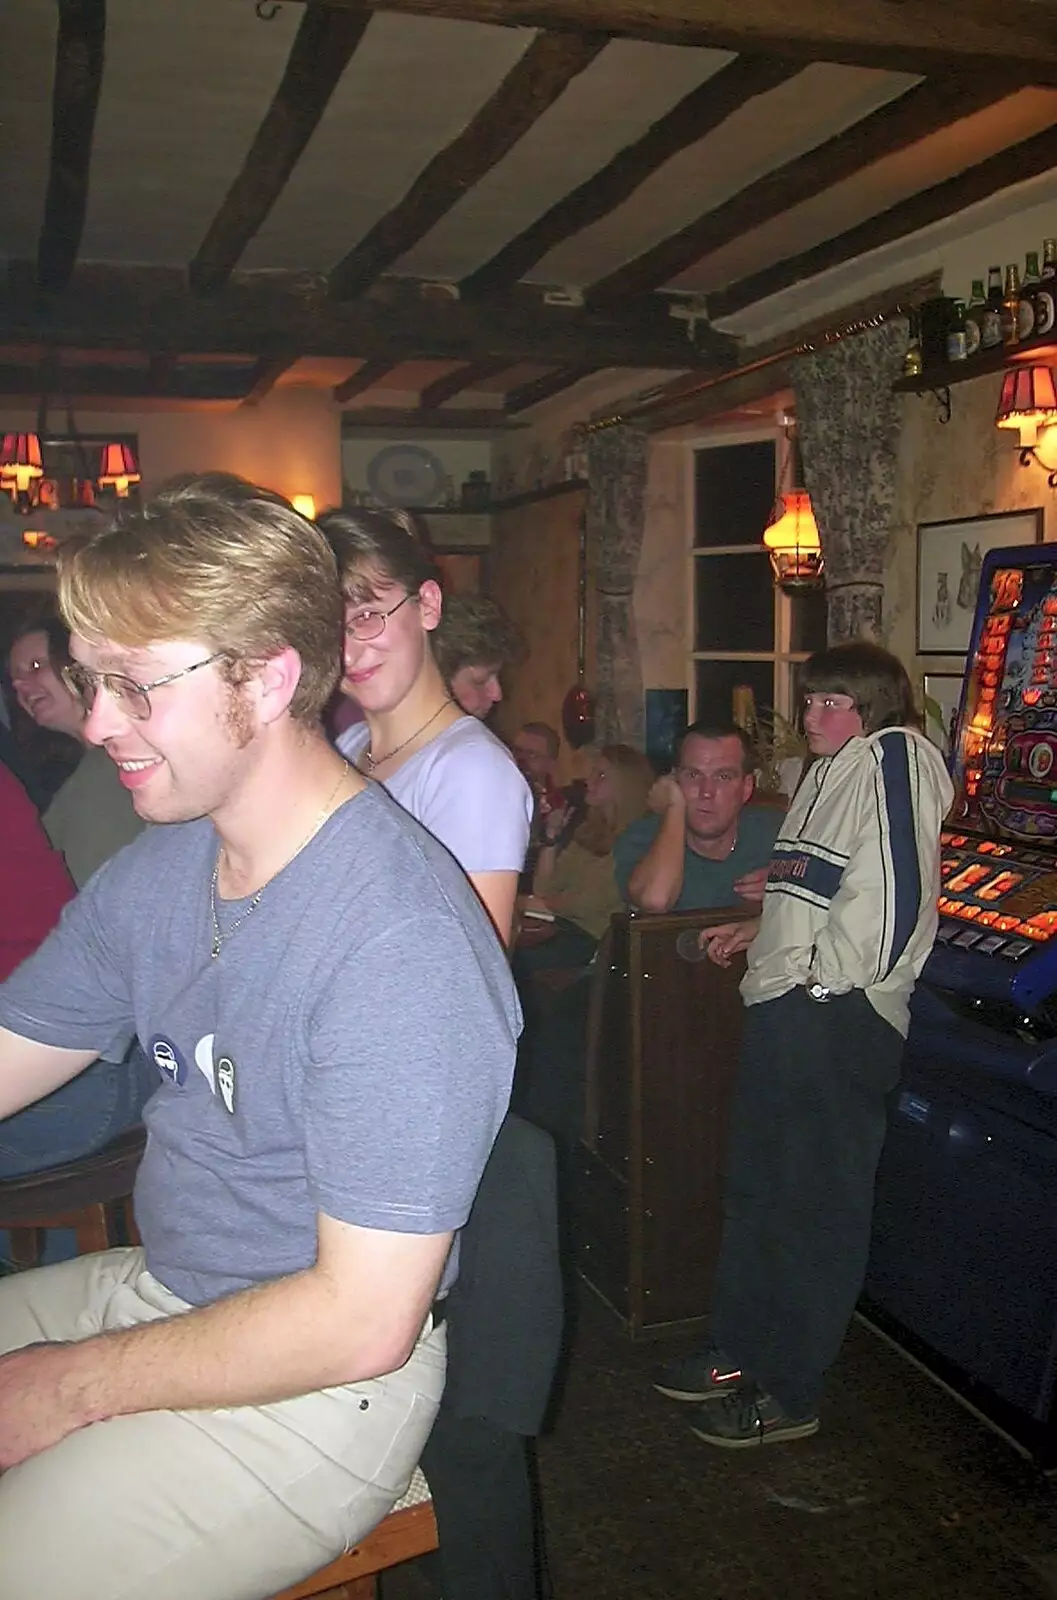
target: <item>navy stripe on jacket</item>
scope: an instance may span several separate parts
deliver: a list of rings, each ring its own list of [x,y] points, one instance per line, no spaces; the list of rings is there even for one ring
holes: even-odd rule
[[[910,765],[909,741],[903,733],[895,733],[890,737],[882,737],[881,784],[884,807],[887,813],[887,829],[882,818],[882,841],[886,835],[893,876],[893,896],[894,920],[887,963],[880,977],[885,977],[891,972],[904,951],[915,929],[921,905],[922,888],[917,845]]]

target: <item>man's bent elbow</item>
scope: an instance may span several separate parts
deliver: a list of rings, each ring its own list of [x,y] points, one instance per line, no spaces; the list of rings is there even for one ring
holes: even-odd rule
[[[678,890],[667,893],[648,885],[638,891],[634,885],[630,885],[628,898],[634,908],[648,914],[660,914],[670,911],[678,898]]]

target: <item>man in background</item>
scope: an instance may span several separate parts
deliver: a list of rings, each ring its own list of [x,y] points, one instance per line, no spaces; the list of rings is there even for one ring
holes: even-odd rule
[[[749,805],[754,793],[755,754],[749,737],[737,723],[714,724],[699,721],[689,726],[680,743],[675,769],[656,781],[647,800],[653,815],[629,826],[614,845],[615,875],[621,894],[634,907],[648,913],[720,908],[741,899],[762,900],[767,867],[782,815],[776,808]]]

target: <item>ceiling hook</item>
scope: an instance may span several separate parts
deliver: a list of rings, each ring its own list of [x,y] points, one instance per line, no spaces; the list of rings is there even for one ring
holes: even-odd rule
[[[941,425],[947,425],[951,421],[952,409],[951,392],[949,386],[945,386],[931,390],[938,406],[938,419]]]
[[[274,19],[282,7],[277,0],[257,0],[254,7],[256,16],[263,21],[270,21]]]

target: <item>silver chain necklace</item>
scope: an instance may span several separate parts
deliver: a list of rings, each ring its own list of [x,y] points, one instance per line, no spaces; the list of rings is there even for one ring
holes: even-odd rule
[[[210,883],[210,906],[212,926],[211,959],[216,960],[219,956],[223,945],[251,915],[255,911],[268,887],[274,880],[312,840],[328,818],[334,800],[349,770],[349,763],[343,760],[342,767],[338,780],[309,832],[290,856],[254,894],[245,908],[226,930],[221,929],[218,916],[216,894],[221,860],[222,846],[218,851]]]
[[[454,704],[453,699],[449,695],[429,719],[404,740],[381,757],[376,758],[372,755],[370,745],[363,751],[363,759],[367,764],[367,775],[372,775],[378,766],[382,765],[409,745],[432,725],[442,713],[448,705]]]

